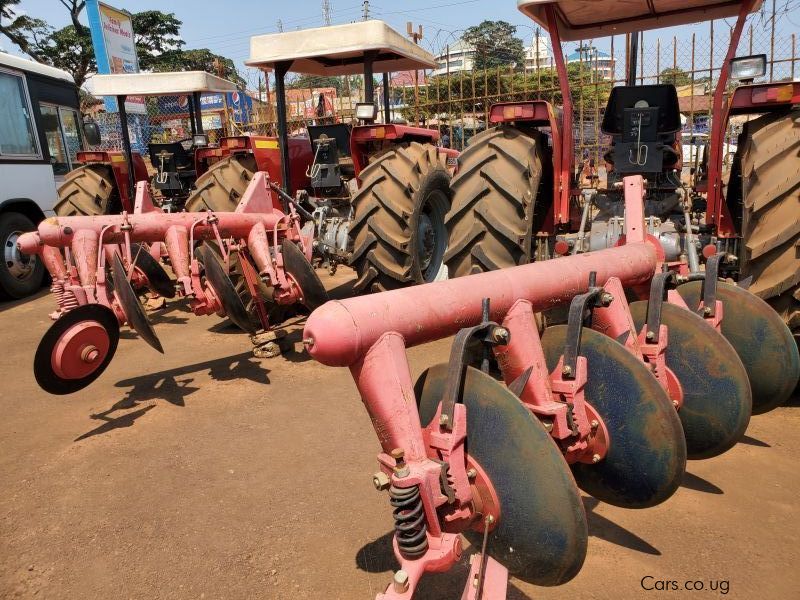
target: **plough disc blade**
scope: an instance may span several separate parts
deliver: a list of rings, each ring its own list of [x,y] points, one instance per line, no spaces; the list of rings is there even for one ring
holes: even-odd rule
[[[155,260],[144,246],[134,242],[131,246],[131,254],[132,258],[135,262],[135,266],[141,270],[147,278],[151,289],[166,298],[174,298],[176,294],[175,282],[169,276],[159,262]]]
[[[581,355],[586,357],[588,370],[584,398],[601,415],[609,435],[609,449],[606,457],[596,464],[573,463],[572,470],[579,487],[601,501],[627,508],[643,508],[653,506],[666,500],[677,490],[684,476],[687,454],[681,423],[669,398],[649,369],[618,342],[593,330],[584,328],[581,340]],[[567,325],[548,327],[541,339],[549,371],[555,368],[564,349],[567,336]]]
[[[669,343],[666,352],[666,363],[681,383],[684,395],[683,405],[678,413],[684,430],[689,459],[710,458],[723,453],[737,443],[747,428],[752,408],[750,384],[745,369],[731,344],[718,332],[698,316],[683,308],[665,302],[662,306],[662,321],[668,328]],[[632,302],[630,308],[637,330],[641,330],[646,320],[647,301]]]
[[[34,360],[34,374],[37,382],[44,391],[55,395],[70,394],[86,387],[102,374],[115,354],[119,338],[119,325],[113,310],[98,304],[89,304],[77,307],[60,317],[47,331],[38,345]]]
[[[297,246],[297,245],[286,239],[281,246],[286,273],[290,274],[302,291],[303,299],[302,304],[312,311],[328,301],[328,294],[312,266]]]
[[[217,296],[228,318],[242,330],[252,334],[257,333],[248,312],[227,272],[221,263],[217,253],[205,243],[202,248],[198,248],[196,252],[200,255],[205,271],[205,275]]]
[[[561,454],[540,423],[536,422],[515,396],[499,382],[478,370],[468,367],[460,400],[466,406],[467,422],[467,451],[482,467],[489,477],[499,497],[500,515],[496,526],[489,534],[488,552],[518,578],[543,586],[559,585],[573,578],[584,563],[588,538],[586,517],[580,494]],[[427,425],[434,416],[444,393],[448,364],[439,364],[423,372],[414,387],[423,426]],[[470,530],[463,533],[480,547],[483,534]]]
[[[158,337],[153,328],[127,277],[126,271],[118,254],[114,254],[112,273],[114,294],[119,302],[128,324],[146,343],[163,354],[163,348]]]
[[[736,351],[746,370],[752,390],[753,414],[761,414],[782,405],[788,400],[797,384],[800,373],[800,357],[791,332],[784,322],[771,306],[753,294],[739,287],[723,282],[717,282],[717,298],[723,305],[722,333]],[[699,307],[703,282],[697,281],[678,286],[678,291],[691,309]]]

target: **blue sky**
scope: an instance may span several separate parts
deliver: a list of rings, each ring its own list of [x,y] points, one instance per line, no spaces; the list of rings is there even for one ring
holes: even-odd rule
[[[168,2],[149,0],[109,0],[108,4],[134,12],[151,9],[173,12],[183,21],[182,36],[187,43],[186,48],[208,47],[215,52],[232,58],[241,70],[249,51],[249,36],[258,34],[276,32],[279,18],[285,30],[322,26],[322,0],[267,1],[245,0],[206,1],[190,0],[172,0]],[[370,0],[370,16],[386,21],[401,32],[405,32],[407,20],[423,25],[425,38],[420,43],[429,50],[439,51],[459,37],[460,31],[485,19],[506,20],[518,26],[518,35],[528,44],[535,24],[516,10],[516,0]],[[56,28],[69,24],[67,11],[58,0],[23,0],[20,6],[27,14],[44,19]],[[336,24],[360,19],[362,14],[362,0],[330,0],[332,21]],[[706,37],[709,29],[707,25],[659,31],[663,39],[670,39],[677,35],[680,43],[688,42],[692,32]],[[800,16],[784,14],[776,23],[777,33],[786,36],[794,31],[800,38]],[[7,40],[0,37],[0,43],[8,52],[16,50]],[[766,26],[757,19],[753,21],[759,30]],[[645,39],[656,38],[655,32],[648,32]],[[255,81],[256,73],[251,70],[249,80]],[[608,40],[596,44],[607,49]],[[779,9],[788,0],[778,0]],[[718,31],[725,29],[719,21]]]

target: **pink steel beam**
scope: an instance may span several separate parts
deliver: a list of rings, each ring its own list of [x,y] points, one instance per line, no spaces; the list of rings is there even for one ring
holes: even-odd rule
[[[102,242],[106,244],[118,244],[125,243],[125,234],[135,232],[135,241],[152,243],[164,241],[166,231],[173,227],[191,230],[194,223],[194,240],[216,239],[213,225],[215,218],[220,237],[246,238],[255,225],[261,224],[270,232],[285,216],[281,211],[276,210],[270,214],[242,213],[165,213],[153,212],[141,214],[92,216],[53,217],[42,222],[38,227],[38,231],[21,235],[18,242],[20,250],[26,254],[36,254],[41,244],[58,247],[65,247],[70,245],[77,231],[92,231],[98,235],[105,229]]]
[[[576,255],[414,287],[327,303],[313,312],[307,322],[304,333],[308,351],[317,361],[330,366],[350,366],[363,358],[372,345],[387,332],[400,333],[408,347],[453,335],[460,329],[478,324],[481,320],[481,301],[488,296],[491,304],[491,319],[500,322],[518,298],[530,301],[534,312],[569,302],[575,295],[587,291],[590,271],[597,272],[597,285],[602,285],[611,277],[618,277],[625,286],[638,285],[650,280],[658,265],[655,247],[648,243],[636,243],[590,253]]]

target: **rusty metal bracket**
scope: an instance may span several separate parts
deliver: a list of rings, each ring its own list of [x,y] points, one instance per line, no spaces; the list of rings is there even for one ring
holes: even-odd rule
[[[667,299],[667,292],[671,289],[676,289],[678,282],[678,278],[675,272],[671,271],[664,271],[655,275],[651,281],[650,294],[648,302],[646,326],[647,327],[646,342],[653,344],[658,343],[661,323],[662,305]]]
[[[589,276],[589,288],[587,292],[576,296],[572,299],[569,310],[566,341],[563,355],[562,378],[567,379],[574,379],[577,371],[577,361],[580,354],[581,335],[584,326],[590,327],[594,308],[602,305],[603,288],[596,286],[596,272],[591,272]]]
[[[475,363],[474,356],[470,354],[469,349],[470,343],[478,341],[483,347],[480,367],[483,372],[488,372],[492,346],[507,344],[510,339],[509,331],[489,319],[489,299],[485,298],[482,302],[483,319],[480,324],[470,328],[461,329],[456,335],[451,349],[446,386],[441,403],[440,425],[448,431],[452,430],[454,408],[461,395],[466,367]]]

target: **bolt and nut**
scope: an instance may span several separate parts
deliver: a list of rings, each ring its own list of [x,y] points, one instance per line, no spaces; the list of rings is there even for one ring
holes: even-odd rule
[[[599,454],[595,453],[592,457],[592,463],[596,464],[597,463],[601,460],[601,456]]]
[[[395,592],[401,594],[407,591],[409,586],[409,577],[407,572],[401,569],[394,573],[393,580],[393,586]]]
[[[655,333],[652,331],[648,331],[645,336],[648,341],[650,341],[654,340],[655,336]]]
[[[608,306],[613,302],[614,298],[612,294],[605,292],[600,297],[600,301],[603,306]]]
[[[501,327],[495,327],[492,333],[492,336],[495,342],[499,343],[504,345],[508,343],[510,339],[510,335],[509,331],[505,328]]]
[[[471,468],[466,472],[467,476],[469,479],[473,479],[477,477],[477,473],[476,469],[472,468]]]
[[[391,481],[388,475],[381,471],[374,473],[372,480],[374,486],[377,491],[383,491],[389,488],[391,484]]]
[[[571,366],[567,365],[562,368],[562,375],[565,376],[570,376],[573,374],[573,370]]]

